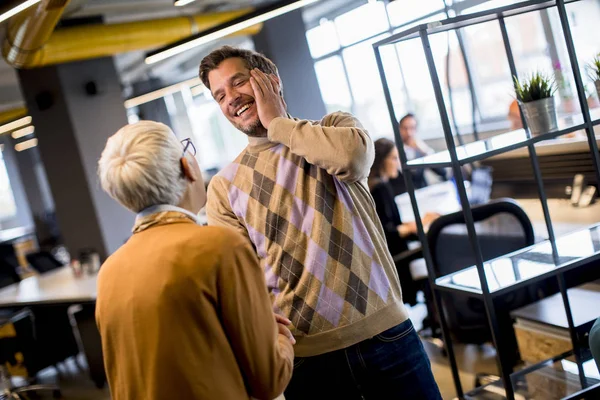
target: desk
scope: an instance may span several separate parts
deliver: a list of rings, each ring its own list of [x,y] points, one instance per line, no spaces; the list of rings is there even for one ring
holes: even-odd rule
[[[572,206],[568,199],[548,199],[548,205],[556,236],[561,236],[576,230],[584,228],[600,221],[600,200],[588,207],[581,208]],[[548,235],[540,200],[536,199],[515,199],[524,210],[532,222],[536,238],[548,239]]]
[[[85,303],[92,303],[96,301],[96,289],[97,275],[83,275],[77,279],[74,275],[69,265],[44,274],[32,276],[25,279],[18,283],[13,284],[4,288],[0,289],[0,308],[29,306],[36,305],[63,305]]]

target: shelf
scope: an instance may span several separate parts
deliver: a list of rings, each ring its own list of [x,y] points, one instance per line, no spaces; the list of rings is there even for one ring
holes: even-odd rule
[[[562,399],[583,390],[579,375],[578,363],[571,351],[554,358],[513,373],[511,377],[516,399],[525,400],[533,399],[556,400]],[[465,399],[489,400],[505,399],[503,381],[499,380],[476,389],[466,394]],[[588,353],[584,355],[581,363],[586,380],[586,388],[592,388],[600,383],[600,374],[594,361]]]
[[[402,32],[396,34],[373,44],[374,48],[399,42],[418,38],[421,31],[425,31],[430,35],[449,31],[459,29],[478,24],[497,20],[500,16],[506,18],[522,14],[545,9],[556,6],[557,2],[554,0],[547,1],[532,0],[494,9],[465,15],[440,21],[425,24],[421,24]],[[565,3],[573,3],[581,0],[565,0]]]
[[[583,114],[575,114],[570,116],[559,119],[558,129],[550,132],[532,137],[527,130],[521,129],[494,136],[490,138],[474,142],[461,146],[456,147],[457,156],[461,165],[472,163],[478,161],[500,154],[508,152],[534,144],[542,141],[551,139],[577,131],[585,129]],[[405,167],[411,170],[426,168],[440,168],[451,167],[450,151],[446,150],[409,161]],[[592,117],[600,118],[600,109],[593,109]]]
[[[600,259],[600,223],[588,228],[565,235],[556,240],[557,256],[553,255],[551,243],[547,240],[534,245],[484,263],[484,269],[488,286],[492,296],[498,296],[510,291],[582,265],[596,259]],[[458,292],[466,292],[483,295],[476,266],[472,266],[451,274],[436,279],[435,287],[439,290]]]

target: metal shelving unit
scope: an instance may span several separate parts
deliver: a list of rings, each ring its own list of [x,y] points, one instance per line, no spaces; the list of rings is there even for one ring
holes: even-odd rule
[[[501,380],[495,383],[497,398],[524,398],[516,384],[525,375],[541,369],[544,363],[514,373],[508,358],[505,343],[499,335],[498,321],[493,301],[497,297],[552,276],[557,278],[573,344],[573,354],[581,391],[568,396],[569,399],[584,398],[592,393],[600,398],[600,383],[588,381],[584,372],[585,361],[579,341],[579,333],[574,325],[564,275],[566,271],[577,268],[600,258],[600,224],[559,238],[555,236],[534,144],[579,130],[585,130],[597,177],[600,183],[600,157],[593,127],[600,124],[600,111],[590,112],[586,99],[583,83],[567,16],[566,4],[581,0],[531,0],[509,6],[432,23],[419,25],[378,42],[373,45],[405,177],[406,185],[414,212],[433,295],[458,396],[462,398],[473,398],[463,393],[453,348],[438,291],[467,292],[483,298],[496,351],[497,362],[501,375]],[[577,95],[582,112],[562,122],[558,130],[535,136],[530,134],[524,119],[522,125],[526,128],[461,146],[456,146],[429,40],[429,35],[456,30],[480,23],[498,21],[511,74],[517,77],[517,71],[504,19],[523,14],[549,8],[555,6],[558,12],[577,91]],[[421,220],[412,179],[412,170],[430,167],[450,167],[455,177],[462,177],[461,166],[488,158],[495,155],[524,147],[528,148],[539,197],[541,202],[549,240],[487,262],[483,260],[466,189],[462,179],[456,179],[456,185],[466,224],[470,244],[477,264],[447,276],[436,277],[431,254]],[[419,159],[408,161],[401,138],[380,51],[381,47],[413,39],[420,39],[424,51],[448,150]],[[535,260],[540,266],[537,273],[521,278],[519,262]],[[508,284],[496,279],[496,269],[511,267],[518,279]],[[566,249],[573,240],[588,242],[587,251],[573,257],[572,248]],[[499,396],[498,389],[505,394]]]

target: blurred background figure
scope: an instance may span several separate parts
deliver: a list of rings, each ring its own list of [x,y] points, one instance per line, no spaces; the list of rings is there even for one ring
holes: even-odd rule
[[[516,99],[511,102],[508,113],[507,117],[510,123],[510,130],[515,130],[523,128],[521,115],[518,103]]]
[[[368,184],[375,203],[377,213],[384,230],[389,251],[393,257],[401,254],[409,249],[407,241],[411,239],[416,240],[417,228],[415,222],[403,223],[395,201],[395,193],[390,183],[391,179],[401,178],[400,170],[401,166],[397,149],[394,142],[388,139],[382,138],[375,141],[375,159],[369,177]],[[404,302],[412,305],[416,304],[416,294],[420,287],[413,279],[408,263],[397,263],[396,266],[401,284]],[[439,215],[428,213],[423,218],[424,225],[428,225]]]
[[[400,119],[399,124],[400,135],[404,144],[404,148],[408,161],[423,157],[434,152],[424,141],[419,138],[417,130],[418,124],[415,114],[409,113]],[[412,177],[416,189],[423,188],[429,184],[425,175],[426,169],[412,170]],[[440,177],[443,181],[447,180],[447,171],[443,168],[434,168],[430,170],[436,175]]]

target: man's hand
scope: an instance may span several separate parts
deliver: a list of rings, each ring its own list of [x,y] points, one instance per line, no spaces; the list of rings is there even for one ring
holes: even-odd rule
[[[257,69],[252,69],[250,82],[254,92],[259,118],[263,126],[268,129],[272,120],[277,117],[286,117],[287,115],[285,102],[280,94],[280,85],[278,79],[273,75],[268,75]]]
[[[291,325],[291,321],[288,319],[284,317],[277,314],[275,314],[275,319],[277,323],[278,329],[278,333],[282,335],[287,337],[290,341],[293,346],[296,342],[296,341],[291,332],[287,327],[287,326]]]

